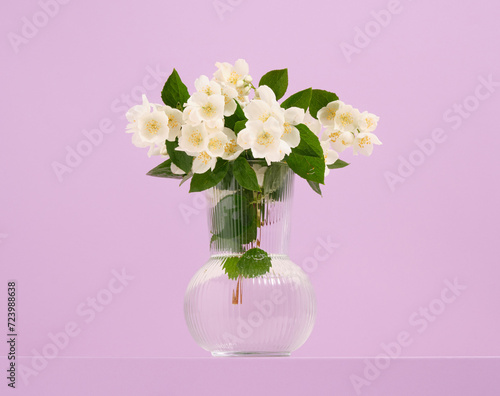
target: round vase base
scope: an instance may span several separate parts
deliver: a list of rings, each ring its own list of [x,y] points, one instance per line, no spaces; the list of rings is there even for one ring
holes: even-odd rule
[[[263,351],[253,352],[235,351],[229,352],[223,351],[225,352],[220,352],[214,351],[211,356],[218,357],[289,357],[291,353],[289,352],[271,352]]]

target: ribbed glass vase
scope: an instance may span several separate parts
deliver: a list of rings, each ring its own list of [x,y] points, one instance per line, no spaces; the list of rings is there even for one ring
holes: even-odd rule
[[[208,191],[208,219],[211,237],[210,248],[210,259],[193,277],[186,291],[184,307],[186,322],[191,333],[197,343],[215,356],[287,356],[302,345],[308,338],[313,328],[316,312],[316,304],[314,290],[307,276],[302,269],[288,258],[291,201],[293,192],[293,173],[286,164],[278,163],[267,169],[263,192],[255,192],[242,188],[230,174],[215,187]],[[260,248],[270,255],[272,265],[268,272],[262,275],[251,277],[234,274],[229,266],[230,262],[252,248]],[[257,169],[262,165],[250,162]],[[263,167],[257,173],[262,174]]]

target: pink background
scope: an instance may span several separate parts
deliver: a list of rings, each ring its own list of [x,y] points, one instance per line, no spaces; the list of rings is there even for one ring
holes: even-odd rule
[[[370,158],[342,155],[352,166],[330,173],[321,199],[302,180],[297,180],[290,256],[302,267],[311,263],[320,238],[329,238],[339,246],[310,273],[318,298],[318,317],[314,332],[295,357],[341,357],[374,356],[383,351],[381,344],[396,340],[401,330],[411,332],[414,342],[402,351],[402,356],[495,356],[500,354],[499,226],[500,215],[498,110],[500,102],[500,86],[478,91],[482,99],[472,99],[482,76],[500,82],[498,2],[418,1],[401,0],[390,21],[381,28],[373,14],[388,8],[388,1],[332,2],[312,0],[294,3],[264,0],[178,1],[69,1],[44,22],[37,1],[3,2],[0,14],[2,67],[2,117],[0,221],[0,296],[8,278],[18,280],[18,354],[28,356],[39,353],[68,323],[75,322],[81,331],[58,354],[64,357],[207,357],[191,338],[183,319],[183,294],[192,275],[208,259],[208,241],[203,203],[172,181],[146,177],[145,173],[159,162],[133,146],[124,131],[127,96],[138,96],[149,69],[159,68],[166,75],[175,67],[192,92],[195,77],[214,72],[214,62],[245,58],[256,81],[268,70],[289,67],[289,94],[310,86],[335,91],[342,100],[382,117],[377,132],[383,143]],[[83,161],[59,181],[52,167],[54,162],[64,163],[68,146],[74,149],[86,139],[82,131],[94,129],[107,122],[113,128]],[[446,280],[456,280],[467,289],[419,334],[408,318],[440,296]],[[104,290],[113,276],[110,271],[123,269],[135,278],[87,324],[76,308]],[[9,33],[21,34],[24,18],[31,20],[38,15],[43,26],[16,51],[9,41]],[[374,37],[348,60],[341,51],[342,41],[353,46],[357,31],[366,27]],[[429,139],[435,129],[442,128],[446,137],[429,155],[416,154],[416,140]],[[387,171],[397,175],[401,161],[421,161],[391,189],[386,179]],[[451,108],[462,103],[474,110],[454,123],[444,118]],[[148,98],[159,103],[161,84],[150,78],[146,83]],[[188,207],[195,213],[185,222],[180,209]],[[222,4],[231,9],[218,16],[216,6]]]

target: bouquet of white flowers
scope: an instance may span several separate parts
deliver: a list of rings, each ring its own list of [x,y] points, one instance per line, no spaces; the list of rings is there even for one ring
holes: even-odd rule
[[[240,58],[232,65],[228,63],[216,63],[217,68],[211,80],[203,74],[195,82],[196,92],[190,95],[175,69],[166,82],[161,94],[164,105],[151,103],[143,95],[143,103],[132,107],[126,114],[128,121],[127,132],[133,133],[132,141],[137,147],[149,147],[148,156],[161,155],[169,158],[147,174],[153,176],[182,179],[181,184],[191,178],[190,192],[202,191],[215,186],[229,174],[233,175],[242,187],[251,191],[264,192],[264,175],[274,163],[286,163],[294,173],[305,179],[315,191],[321,194],[320,186],[331,169],[346,167],[347,163],[339,159],[339,153],[352,146],[354,154],[371,155],[374,145],[381,145],[380,141],[374,133],[379,117],[367,112],[362,112],[339,100],[336,94],[323,90],[309,88],[293,94],[281,103],[277,101],[284,96],[288,85],[288,69],[270,71],[261,78],[257,88],[253,85],[247,62]]]

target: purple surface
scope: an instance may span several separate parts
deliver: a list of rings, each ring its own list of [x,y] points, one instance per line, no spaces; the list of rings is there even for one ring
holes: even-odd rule
[[[190,337],[183,319],[183,294],[191,276],[208,258],[208,240],[203,201],[172,182],[144,176],[159,160],[147,158],[146,151],[135,148],[124,132],[126,103],[145,88],[151,100],[158,101],[161,83],[174,66],[192,91],[195,77],[214,72],[214,62],[245,58],[255,79],[270,69],[289,67],[291,93],[310,86],[334,91],[345,101],[382,117],[377,132],[383,143],[370,158],[341,156],[353,165],[329,175],[322,200],[299,180],[295,190],[291,258],[309,271],[318,297],[318,320],[310,340],[294,355],[321,357],[377,356],[404,331],[412,341],[401,348],[400,356],[492,356],[500,354],[499,283],[499,148],[498,117],[500,86],[484,80],[500,81],[498,2],[408,1],[323,2],[318,0],[296,3],[230,0],[171,2],[148,0],[140,2],[68,1],[45,20],[38,1],[4,2],[1,11],[2,111],[0,222],[0,295],[7,279],[18,280],[19,355],[37,355],[72,321],[74,334],[57,356],[118,357],[207,357]],[[59,179],[53,169],[55,161],[65,165],[67,147],[90,152]],[[134,278],[116,294],[106,292],[114,270],[123,269]],[[466,287],[452,302],[443,302],[441,291],[453,279]],[[86,132],[100,127],[106,133],[89,146]],[[109,305],[90,309],[86,299],[97,297]],[[34,17],[40,28],[22,27]],[[344,53],[356,43],[360,47],[347,57]],[[23,42],[13,45],[9,42],[24,33]],[[5,304],[0,300],[0,315],[5,318]],[[360,29],[366,29],[373,37],[361,37]],[[328,254],[319,247],[327,240]],[[155,79],[157,67],[165,74]],[[423,149],[414,141],[427,142]]]
[[[29,376],[25,382],[21,380],[15,393],[24,396],[37,395],[113,395],[117,394],[158,396],[205,395],[222,395],[237,394],[242,396],[263,395],[296,395],[313,394],[317,396],[378,396],[382,395],[401,396],[441,396],[445,395],[482,396],[497,396],[500,391],[500,381],[498,374],[500,367],[500,359],[428,359],[424,358],[392,360],[386,370],[374,371],[370,380],[356,390],[349,377],[362,374],[366,362],[362,359],[301,358],[241,359],[237,358],[189,359],[182,358],[154,359],[63,359],[52,360],[45,371],[36,376]]]

